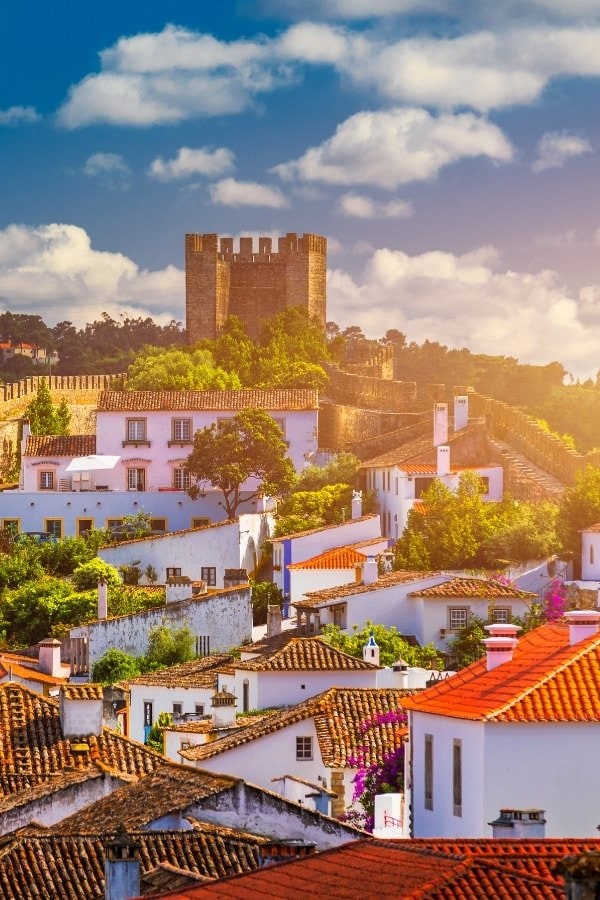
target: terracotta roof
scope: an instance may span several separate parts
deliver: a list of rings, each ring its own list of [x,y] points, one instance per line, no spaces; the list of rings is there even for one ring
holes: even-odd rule
[[[538,722],[600,722],[600,632],[571,646],[569,642],[569,626],[562,622],[545,624],[520,638],[512,658],[488,672],[485,658],[458,672],[450,678],[405,701],[406,709],[455,718],[497,722],[525,723]]]
[[[104,900],[104,884],[105,835],[61,835],[41,832],[21,834],[17,832],[0,840],[0,896],[5,900],[48,900],[59,897],[63,900]],[[169,874],[165,866],[172,866],[172,877],[159,880],[168,888],[181,883],[181,874],[192,876],[187,883],[224,877],[257,869],[260,863],[259,847],[264,843],[260,838],[236,837],[235,832],[228,834],[222,829],[203,823],[201,828],[184,831],[147,831],[133,832],[129,835],[140,847],[143,894],[156,890],[156,878],[149,877],[161,866],[165,875]]]
[[[100,394],[97,407],[98,412],[193,411],[230,411],[235,412],[251,408],[278,411],[316,410],[318,406],[318,392],[310,389],[274,389],[270,390],[248,389],[241,390],[169,391],[105,391]]]
[[[78,457],[96,454],[96,436],[88,434],[83,435],[51,436],[29,436],[27,440],[24,455],[30,457]]]
[[[62,788],[72,772],[87,772],[91,775],[97,774],[100,769],[117,775],[144,776],[164,764],[164,758],[140,744],[107,729],[99,736],[90,735],[85,739],[89,749],[73,753],[70,741],[63,737],[60,721],[58,701],[48,698],[15,683],[0,684],[0,808],[5,809],[21,804],[27,797],[27,792],[37,786],[46,785],[49,793]]]
[[[257,897],[285,900],[295,896],[337,898],[341,900],[374,900],[381,897],[402,900],[486,900],[490,898],[527,898],[531,900],[558,900],[565,897],[562,877],[554,873],[538,874],[535,863],[542,856],[548,861],[548,869],[565,855],[600,849],[600,841],[572,840],[536,842],[530,853],[526,841],[512,841],[516,852],[502,853],[500,862],[494,859],[493,849],[501,842],[491,841],[489,852],[481,853],[463,841],[443,841],[432,848],[418,841],[359,840],[303,858],[264,868],[249,874],[192,887],[181,893],[176,891],[169,894],[170,900],[189,900],[206,896],[214,896],[229,900],[244,900]],[[453,850],[454,842],[463,852]]]
[[[271,654],[283,647],[296,635],[294,631],[290,629],[286,629],[270,637],[265,636],[258,640],[252,643],[242,645],[239,649],[242,654],[252,654],[256,655]]]
[[[309,535],[332,531],[342,528],[354,523],[370,520],[379,520],[379,514],[368,514],[354,519],[350,519],[343,523],[332,524],[299,532],[292,533],[269,539],[271,543],[302,537]]]
[[[600,532],[600,522],[595,524],[587,527],[583,529],[581,529],[581,533],[596,533]]]
[[[338,569],[352,569],[366,561],[367,556],[350,547],[341,547],[332,549],[301,562],[291,564],[286,567],[290,570],[309,569],[321,570]]]
[[[0,654],[0,655],[0,679],[8,677],[12,677],[38,683],[42,685],[53,686],[57,686],[61,684],[66,680],[65,677],[54,677],[40,672],[37,666],[25,665],[18,661],[18,657],[5,653]]]
[[[125,545],[135,544],[143,542],[162,540],[166,538],[172,538],[220,528],[227,526],[238,525],[238,519],[230,519],[211,523],[196,528],[182,529],[175,531],[170,531],[163,534],[152,534],[141,537],[124,540],[119,540],[118,543],[104,546],[102,550],[107,551],[115,547],[121,547]]]
[[[416,457],[428,456],[433,464],[435,460],[436,449],[433,445],[432,437],[419,438],[387,451],[379,456],[363,462],[360,469],[399,466],[408,462]],[[461,439],[472,429],[461,429],[460,434],[450,434],[445,444],[450,446],[456,439]]]
[[[308,592],[303,600],[291,603],[295,608],[300,609],[314,608],[334,602],[347,597],[368,593],[400,585],[416,582],[439,575],[444,578],[449,578],[437,572],[423,572],[402,570],[380,575],[375,582],[366,584],[359,582],[347,584],[312,592]]]
[[[161,817],[181,811],[204,798],[216,795],[235,786],[241,779],[212,773],[165,761],[164,765],[136,783],[128,784],[77,812],[53,826],[54,832],[62,834],[94,834],[111,832],[123,824],[127,830],[144,828],[151,822]]]
[[[221,654],[197,659],[156,671],[151,672],[129,679],[126,683],[130,685],[157,685],[167,687],[180,687],[191,688],[198,687],[209,688],[215,685],[217,673],[225,668],[232,670],[230,665],[233,660],[233,656],[226,654]]]
[[[89,683],[79,684],[71,683],[62,685],[60,692],[62,696],[69,700],[103,700],[103,691],[102,684],[96,683]]]
[[[200,761],[216,756],[225,751],[276,732],[294,723],[313,718],[323,762],[326,766],[336,768],[355,767],[357,754],[361,753],[367,766],[374,762],[381,763],[384,756],[400,745],[406,734],[406,728],[399,722],[379,724],[362,732],[361,725],[379,715],[402,709],[404,698],[412,692],[393,689],[364,689],[333,688],[286,710],[276,712],[260,721],[218,741],[195,746],[179,752],[185,761]]]
[[[333,647],[319,638],[292,636],[288,642],[280,649],[271,654],[266,654],[255,659],[242,662],[236,662],[233,668],[247,671],[345,671],[368,670],[373,671],[380,668]]]
[[[531,602],[537,600],[536,594],[518,589],[511,585],[507,585],[492,579],[470,578],[462,578],[458,577],[435,586],[409,593],[408,597],[433,598],[460,598],[467,597],[501,599],[523,599]]]

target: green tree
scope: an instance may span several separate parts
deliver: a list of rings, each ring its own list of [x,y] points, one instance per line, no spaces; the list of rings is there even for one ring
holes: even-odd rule
[[[165,625],[161,625],[152,629],[149,634],[148,650],[145,657],[145,665],[151,669],[178,664],[189,661],[195,658],[195,638],[189,627],[185,626],[180,628],[172,629]]]
[[[272,582],[258,582],[252,581],[252,594],[253,626],[262,625],[267,622],[267,612],[268,606],[272,605],[281,606],[283,601],[283,595],[280,589]]]
[[[0,606],[0,627],[5,630],[11,645],[23,647],[32,645],[49,636],[64,635],[71,627],[94,618],[96,613],[96,599],[94,591],[86,594],[74,592],[71,585],[62,580],[47,575],[38,580],[25,583],[21,587],[5,591]]]
[[[146,739],[146,744],[152,749],[160,753],[164,753],[164,734],[163,729],[172,724],[172,715],[165,712],[161,712],[152,726]]]
[[[285,495],[291,488],[295,479],[293,464],[286,454],[287,448],[278,425],[267,413],[259,409],[247,409],[228,419],[224,419],[196,433],[192,452],[183,466],[197,481],[187,492],[195,499],[210,483],[220,490],[223,496],[223,504],[228,518],[234,518],[240,504],[263,493],[273,496]],[[244,485],[251,478],[257,480],[256,486],[245,492]]]
[[[222,330],[216,339],[203,341],[200,345],[211,353],[216,365],[227,372],[234,373],[238,376],[242,387],[249,387],[254,386],[257,351],[256,345],[248,335],[240,319],[236,316],[229,316],[226,320]]]
[[[30,430],[33,435],[65,435],[69,433],[70,413],[64,399],[59,406],[55,407],[51,394],[43,378],[39,385],[37,393],[25,410],[25,417],[29,419]]]
[[[455,638],[449,643],[449,666],[459,669],[467,666],[484,656],[485,650],[482,641],[489,636],[484,626],[490,622],[472,615],[467,625],[457,631]]]
[[[113,684],[117,682],[126,681],[141,673],[141,669],[140,664],[138,659],[123,651],[116,648],[111,648],[96,662],[92,668],[92,681],[97,683],[108,684]]]
[[[126,390],[206,390],[211,389],[226,390],[240,388],[241,382],[237,374],[228,372],[215,365],[212,354],[207,349],[191,348],[171,348],[145,347],[136,357],[129,367],[127,381],[125,385]]]
[[[109,584],[120,584],[120,578],[117,569],[100,558],[97,557],[80,565],[73,571],[72,578],[72,582],[79,591],[82,591],[96,588],[99,580],[103,579]]]
[[[428,644],[423,647],[417,647],[407,642],[406,638],[393,626],[389,627],[368,621],[360,630],[355,624],[350,634],[343,632],[337,625],[329,624],[324,626],[321,636],[325,641],[351,655],[359,658],[363,658],[363,649],[372,634],[380,650],[380,665],[389,666],[401,658],[410,666],[416,666],[426,668],[439,668],[441,664],[441,656],[433,644]]]
[[[561,498],[558,522],[558,532],[564,551],[572,555],[578,562],[581,554],[581,530],[600,522],[600,469],[588,467],[582,472],[577,472],[575,484],[566,490]]]

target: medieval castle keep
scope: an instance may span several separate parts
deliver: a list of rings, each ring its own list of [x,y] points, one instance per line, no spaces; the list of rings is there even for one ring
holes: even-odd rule
[[[253,340],[258,337],[261,322],[288,307],[300,306],[306,309],[310,317],[326,327],[326,258],[327,242],[325,237],[308,233],[300,237],[294,232],[278,238],[277,252],[272,250],[272,238],[262,236],[258,240],[258,253],[253,252],[253,238],[240,237],[239,252],[234,252],[233,237],[219,237],[215,234],[187,234],[185,241],[186,291],[186,326],[189,343],[205,338],[213,338],[218,335],[228,315],[239,316]]]

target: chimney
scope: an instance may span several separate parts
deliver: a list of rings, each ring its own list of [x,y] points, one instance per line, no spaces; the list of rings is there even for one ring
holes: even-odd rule
[[[363,661],[378,666],[380,661],[380,651],[374,637],[373,631],[371,631],[368,641],[363,647]]]
[[[103,731],[103,694],[102,685],[89,683],[80,685],[72,684],[61,685],[59,693],[59,712],[62,732],[65,738],[84,738],[91,735],[100,736]]]
[[[441,446],[437,446],[437,450],[436,473],[438,477],[446,476],[450,474],[450,447],[446,445]]]
[[[39,672],[56,678],[60,677],[62,673],[61,658],[61,642],[52,638],[48,638],[39,643],[39,653],[38,666]]]
[[[108,587],[106,579],[100,579],[98,582],[98,620],[105,620],[108,616]]]
[[[393,680],[393,687],[397,689],[404,689],[408,687],[409,673],[409,669],[408,665],[404,659],[400,658],[392,664]]]
[[[288,839],[279,841],[270,841],[260,846],[259,852],[262,868],[276,863],[287,861],[294,859],[304,858],[316,854],[316,845],[314,842],[295,839]]]
[[[28,418],[24,418],[22,421],[22,428],[21,451],[21,455],[23,456],[25,451],[27,440],[31,433],[30,422]]]
[[[372,556],[369,556],[362,565],[362,580],[365,585],[376,583],[378,580],[378,566],[376,557]]]
[[[166,604],[180,601],[190,599],[192,595],[192,584],[191,579],[187,576],[169,576],[165,583],[165,600]]]
[[[598,633],[600,620],[600,610],[572,610],[564,613],[569,625],[569,643],[572,646],[593,635]]]
[[[591,851],[576,856],[569,856],[560,861],[557,866],[557,871],[565,877],[565,897],[569,900],[595,900],[600,894],[600,853]]]
[[[227,588],[239,585],[245,586],[249,586],[249,578],[246,569],[225,569],[224,574],[224,588]]]
[[[362,517],[362,491],[354,490],[352,494],[351,507],[351,518],[354,520]]]
[[[447,443],[448,439],[448,405],[445,403],[434,403],[433,431],[433,443],[434,447]]]
[[[236,721],[237,699],[235,695],[227,691],[225,684],[220,691],[216,691],[211,698],[212,714],[212,720],[214,728],[230,727],[234,726]]]
[[[454,396],[454,433],[468,426],[468,396]]]
[[[518,643],[517,632],[521,630],[519,626],[514,625],[507,623],[498,623],[484,626],[490,636],[482,641],[486,649],[487,672],[504,663],[512,660],[514,650]]]
[[[546,820],[544,816],[545,810],[537,809],[511,809],[505,808],[500,810],[500,814],[497,819],[489,823],[493,830],[493,839],[516,839],[529,838],[540,839],[545,837],[545,828]]]
[[[282,611],[279,605],[273,604],[275,605],[268,605],[267,610],[267,624],[266,637],[270,638],[281,633],[282,627]]]
[[[108,840],[104,843],[105,859],[104,863],[105,883],[104,900],[126,900],[130,898],[139,896],[141,891],[140,880],[140,844],[135,842],[127,833],[122,824],[112,840]]]

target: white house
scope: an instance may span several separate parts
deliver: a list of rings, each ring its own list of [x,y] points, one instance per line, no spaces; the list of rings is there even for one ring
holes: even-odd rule
[[[409,692],[398,690],[346,688],[332,688],[324,693],[283,711],[275,713],[222,739],[181,750],[179,754],[183,762],[208,771],[242,776],[252,783],[269,790],[284,776],[299,778],[313,785],[320,784],[336,793],[342,802],[334,816],[352,805],[353,779],[360,764],[382,763],[384,756],[400,746],[406,737],[406,730],[401,721],[380,721],[387,714],[401,714],[403,701]]]
[[[600,610],[579,610],[566,613],[565,620],[549,623],[517,639],[517,626],[488,625],[490,636],[486,641],[486,657],[439,684],[403,701],[410,714],[413,836],[480,838],[492,835],[491,823],[496,821],[501,810],[544,810],[547,837],[589,837],[597,835],[600,774],[597,763],[600,730]]]
[[[600,581],[600,522],[582,530],[581,535],[582,546],[581,551],[581,560],[582,580],[587,581]]]
[[[388,538],[381,537],[359,542],[349,546],[331,549],[305,560],[287,566],[289,573],[290,601],[293,605],[298,600],[303,599],[308,593],[357,581],[362,577],[362,567],[369,557],[374,557],[379,560],[381,556],[388,548]]]
[[[207,483],[200,498],[194,501],[185,493],[191,482],[181,466],[191,452],[195,432],[248,408],[259,408],[270,414],[280,427],[296,470],[300,471],[317,451],[318,415],[318,394],[315,390],[296,389],[252,390],[229,391],[104,391],[99,398],[96,416],[96,434],[64,437],[32,437],[24,425],[19,491],[3,493],[2,524],[23,531],[48,531],[60,536],[118,524],[124,515],[144,511],[153,517],[156,531],[177,530],[223,520],[225,516],[220,492]],[[259,498],[240,508],[244,512],[261,511],[265,503]],[[249,493],[257,486],[250,479],[243,489]]]

